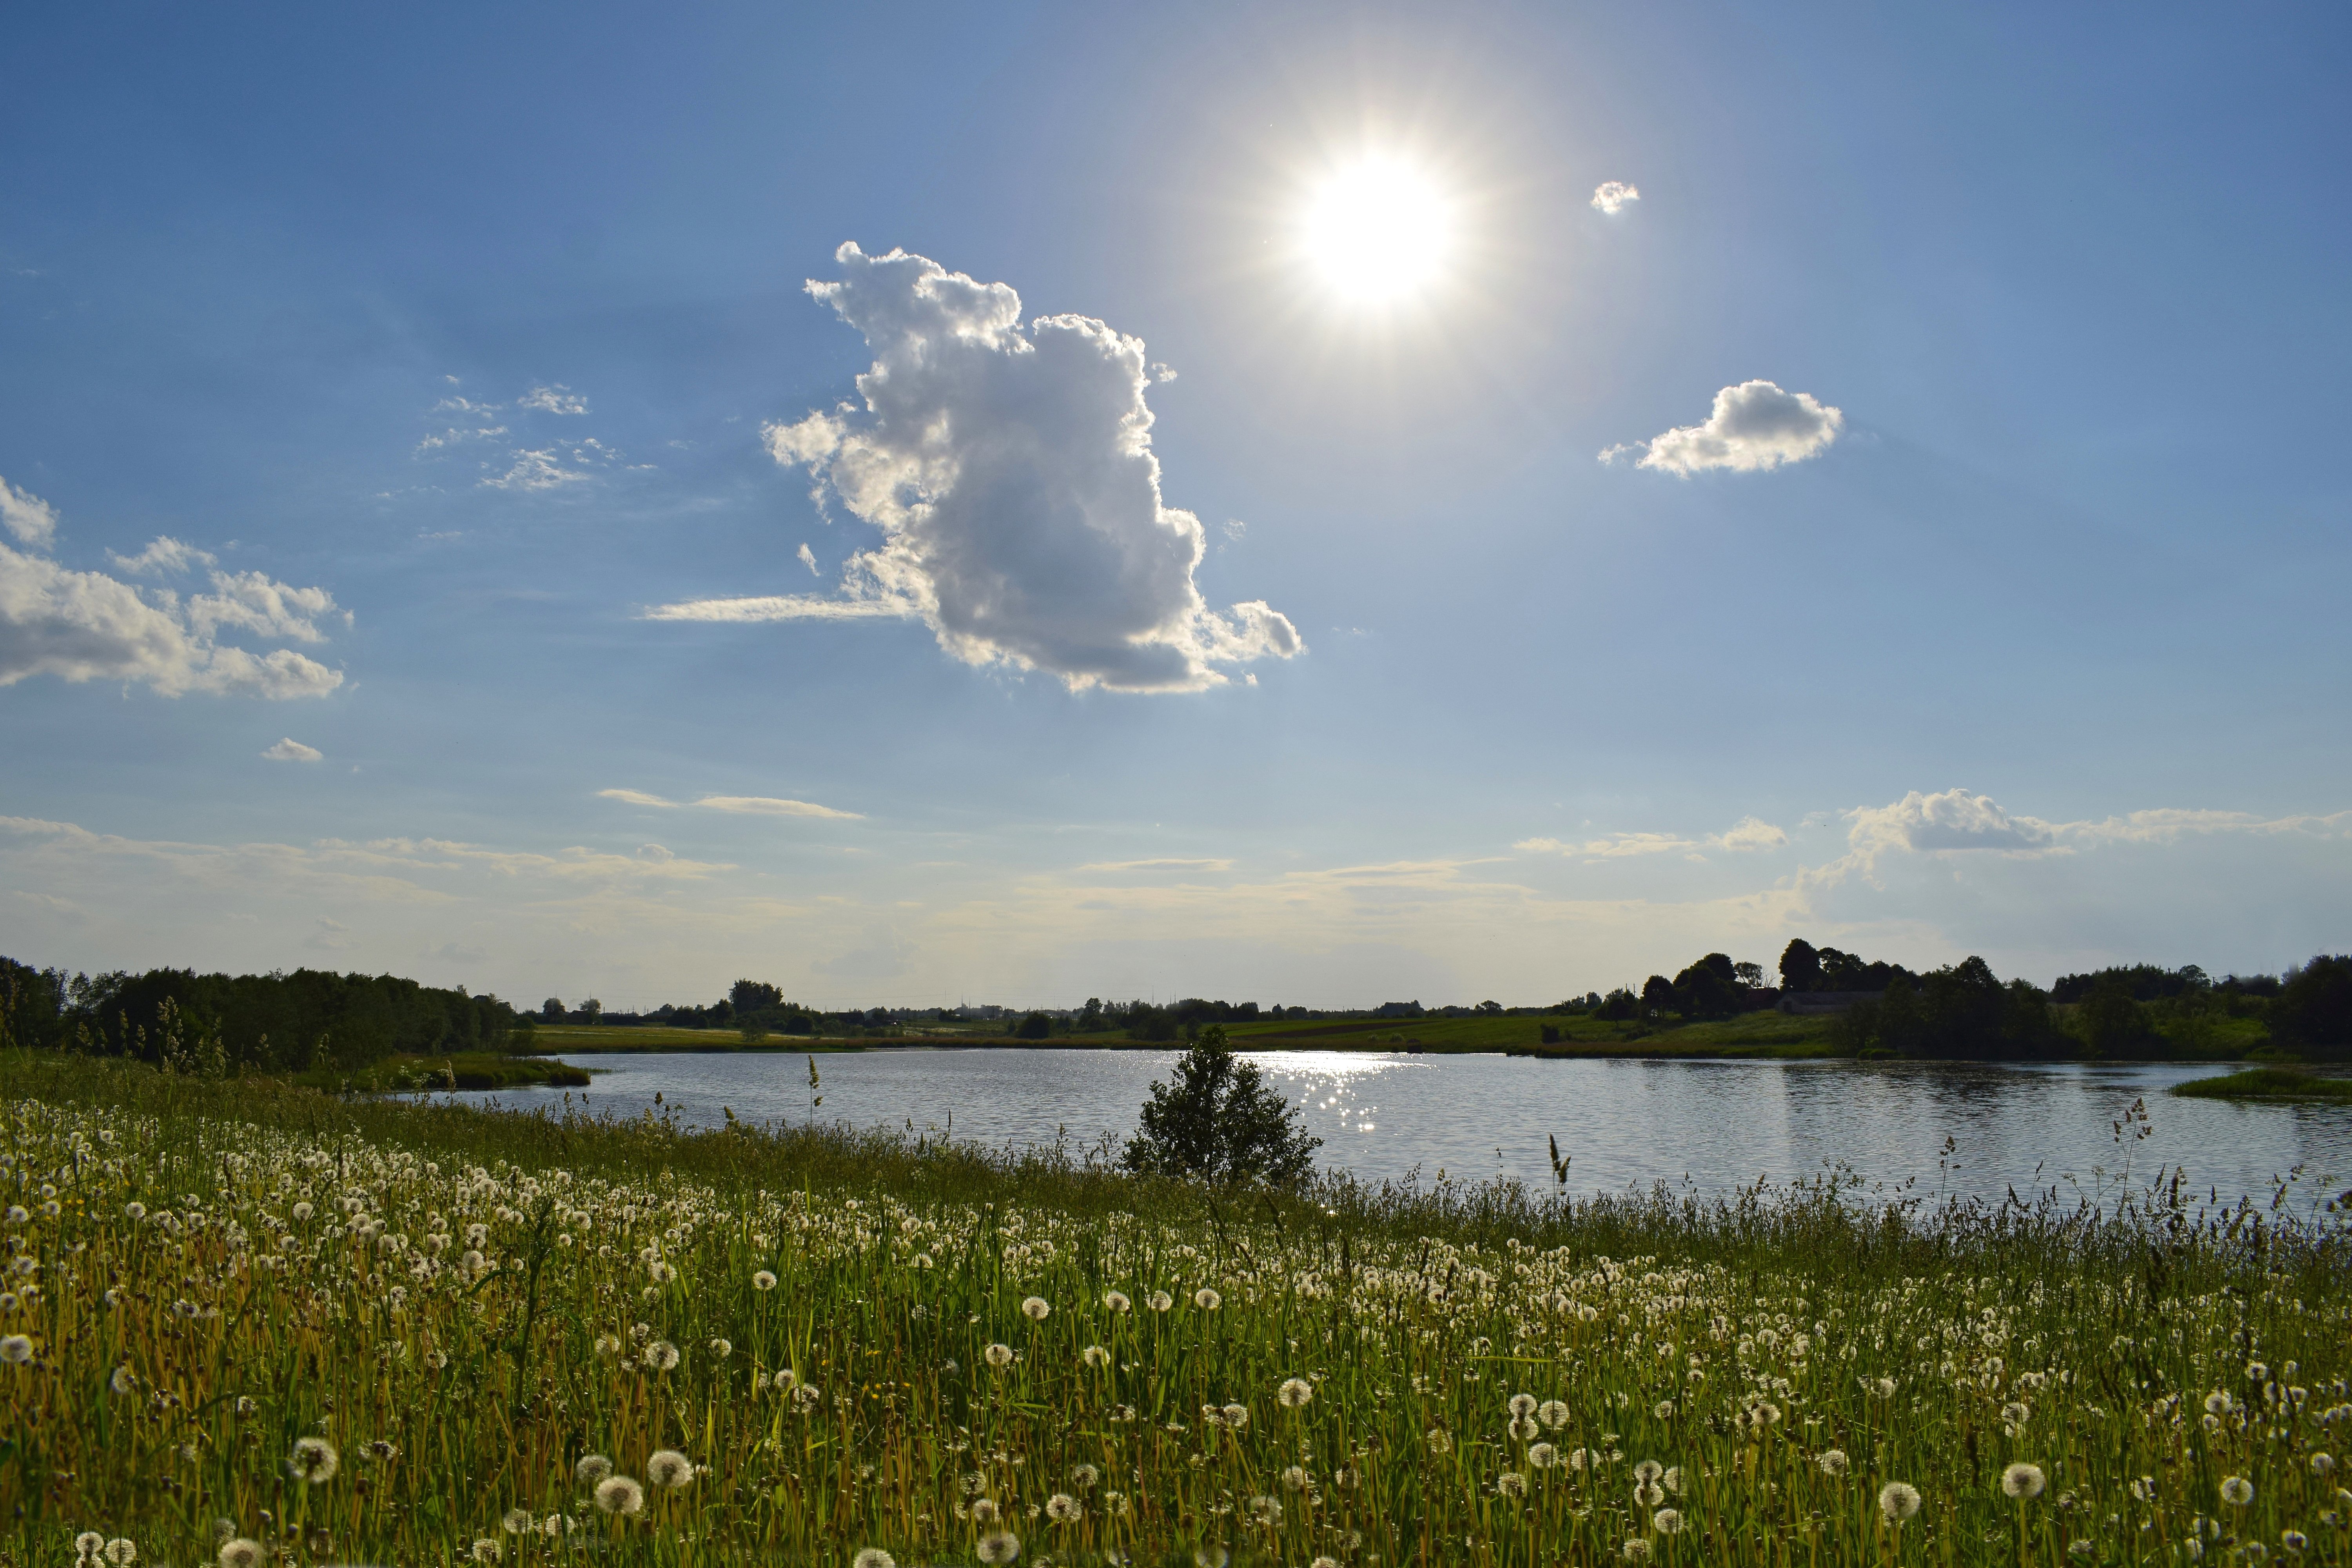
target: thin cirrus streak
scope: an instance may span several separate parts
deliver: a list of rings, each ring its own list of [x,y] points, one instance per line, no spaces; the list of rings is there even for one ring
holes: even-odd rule
[[[691,803],[695,807],[739,815],[792,816],[861,821],[864,815],[791,798],[723,795],[706,795]],[[675,801],[646,792],[625,788],[610,788],[597,791],[598,797],[632,805],[666,810],[681,808],[689,803]]]
[[[749,623],[803,619],[912,618],[919,613],[914,606],[895,600],[837,598],[812,595],[777,595],[693,600],[655,606],[644,611],[641,618],[649,620],[726,623]]]

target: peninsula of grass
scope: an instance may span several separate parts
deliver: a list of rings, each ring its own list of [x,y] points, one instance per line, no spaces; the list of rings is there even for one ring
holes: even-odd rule
[[[478,1052],[427,1056],[399,1054],[361,1068],[316,1068],[296,1075],[295,1081],[307,1088],[352,1092],[390,1093],[455,1089],[479,1090],[536,1086],[586,1087],[592,1080],[586,1069],[539,1057]]]
[[[2169,1091],[2177,1096],[2243,1101],[2319,1102],[2352,1103],[2352,1079],[2321,1077],[2288,1068],[2266,1067],[2177,1084]]]
[[[826,1564],[1403,1565],[2171,1563],[2195,1557],[2346,1562],[2334,1453],[2352,1405],[2352,1235],[2322,1212],[2201,1204],[2155,1171],[2107,1205],[1931,1203],[1824,1180],[1706,1198],[1665,1191],[1591,1196],[1500,1184],[1370,1185],[1329,1173],[1292,1192],[1130,1177],[1065,1147],[996,1150],[841,1127],[688,1129],[659,1116],[532,1115],[21,1052],[0,1054],[0,1189],[13,1270],[0,1339],[0,1559],[65,1563],[92,1531],[116,1563]]]

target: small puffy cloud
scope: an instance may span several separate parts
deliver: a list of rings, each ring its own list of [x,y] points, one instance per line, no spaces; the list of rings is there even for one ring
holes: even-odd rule
[[[813,575],[822,575],[812,550],[806,542],[802,542],[798,548],[797,557]]]
[[[1193,690],[1225,681],[1222,665],[1305,651],[1292,623],[1262,602],[1218,614],[1204,603],[1192,578],[1205,551],[1202,527],[1193,513],[1163,505],[1145,394],[1152,376],[1142,342],[1091,318],[1063,314],[1022,323],[1020,297],[1005,283],[983,284],[904,251],[869,258],[852,243],[836,253],[846,276],[808,289],[864,335],[877,358],[856,384],[865,402],[764,428],[776,461],[810,470],[820,494],[882,531],[882,544],[850,557],[838,600],[703,601],[651,611],[654,619],[757,620],[820,617],[819,602],[852,606],[832,615],[918,617],[955,658],[1050,672],[1074,689]]]
[[[682,804],[641,791],[623,788],[608,788],[597,792],[599,797],[642,806],[667,809],[676,809]]]
[[[317,621],[336,609],[327,590],[277,584],[259,574],[212,574],[215,593],[184,601],[168,589],[143,590],[101,573],[79,572],[0,544],[0,688],[41,673],[75,682],[100,679],[141,683],[168,698],[195,691],[281,699],[324,696],[342,684],[343,673],[286,647],[261,654],[217,641],[223,631],[246,631],[312,642],[323,639]]]
[[[1627,205],[1640,200],[1640,193],[1635,186],[1623,182],[1608,181],[1597,187],[1590,202],[1592,206],[1606,215],[1615,216],[1622,212]]]
[[[536,385],[517,400],[518,406],[558,415],[572,416],[586,415],[589,409],[584,398],[572,393],[562,384]]]
[[[212,567],[217,563],[215,555],[167,536],[158,536],[137,554],[127,557],[110,551],[109,556],[118,569],[135,574],[176,575],[185,574],[198,566]]]
[[[1753,380],[1717,392],[1710,417],[1702,425],[1673,428],[1649,441],[1638,466],[1685,476],[1709,469],[1764,471],[1815,456],[1836,439],[1843,424],[1842,410],[1823,405],[1809,394],[1786,392],[1769,380]],[[1633,449],[1621,444],[1600,454],[1603,463],[1613,462]]]
[[[2057,847],[2059,834],[2053,825],[2033,817],[2011,816],[1988,796],[1956,789],[1929,795],[1916,791],[1886,806],[1858,808],[1849,812],[1849,847],[1866,866],[1889,850],[1933,853],[1994,851],[2011,854],[2045,854]]]
[[[264,758],[276,761],[312,763],[321,761],[323,753],[319,750],[288,737],[263,750],[260,755]]]
[[[54,542],[56,523],[55,509],[47,502],[10,484],[5,478],[0,478],[0,522],[20,543],[34,549],[48,549]]]
[[[731,796],[705,796],[694,803],[700,808],[743,815],[791,816],[853,820],[859,819],[862,815],[799,800],[767,797]]]

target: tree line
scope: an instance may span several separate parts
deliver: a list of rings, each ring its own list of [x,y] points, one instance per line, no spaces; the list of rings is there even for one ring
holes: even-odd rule
[[[531,1021],[493,994],[430,987],[399,977],[304,970],[234,976],[169,968],[91,974],[40,969],[0,956],[0,1047],[61,1048],[220,1073],[248,1067],[273,1071],[362,1068],[396,1054],[437,1055],[473,1051],[520,1052],[530,1045]]]
[[[1819,999],[1842,1007],[1829,1026],[1833,1041],[1848,1054],[1969,1058],[2063,1059],[2211,1056],[2248,1044],[2310,1057],[2352,1053],[2352,955],[2319,955],[2283,974],[2214,978],[2194,964],[2172,970],[2142,963],[2062,976],[2047,990],[2019,977],[2003,982],[1979,956],[1923,973],[1794,939],[1780,955],[1778,987],[1766,987],[1761,966],[1710,952],[1670,978],[1654,973],[1639,990],[1623,987],[1560,1004],[1556,1010],[1621,1021],[1697,1022],[1778,1006],[1784,996]]]

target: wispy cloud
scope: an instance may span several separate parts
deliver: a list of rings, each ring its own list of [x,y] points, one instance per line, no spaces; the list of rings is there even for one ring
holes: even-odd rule
[[[263,750],[259,754],[268,760],[314,763],[322,760],[323,753],[319,750],[288,737]]]
[[[1097,873],[1118,873],[1156,871],[1192,871],[1222,872],[1231,869],[1235,862],[1229,858],[1158,858],[1126,861],[1089,863],[1077,868],[1078,871]]]
[[[5,478],[0,478],[0,522],[21,543],[30,548],[46,550],[54,543],[57,519],[54,508],[47,501],[10,484]]]
[[[517,400],[520,407],[562,416],[583,416],[590,411],[585,398],[572,393],[562,384],[536,385]]]
[[[920,611],[912,602],[882,598],[837,598],[811,595],[780,595],[692,600],[655,606],[643,612],[642,618],[652,620],[729,623],[769,622],[803,619],[840,620],[877,618],[918,618]]]
[[[704,795],[690,804],[696,808],[739,815],[783,816],[862,821],[862,814],[794,799],[755,796]],[[599,797],[641,806],[667,810],[683,809],[688,804],[634,789],[608,788],[596,792]]]
[[[217,564],[216,556],[169,536],[158,536],[135,555],[126,556],[109,551],[109,557],[118,569],[134,574],[176,575],[191,571],[198,566],[210,567]]]
[[[1513,848],[1523,853],[1560,854],[1592,860],[1622,859],[1676,853],[1701,859],[1700,850],[1711,849],[1738,853],[1784,847],[1790,840],[1781,828],[1749,815],[1723,833],[1695,837],[1659,832],[1621,832],[1579,841],[1549,837],[1533,837],[1515,842]]]

